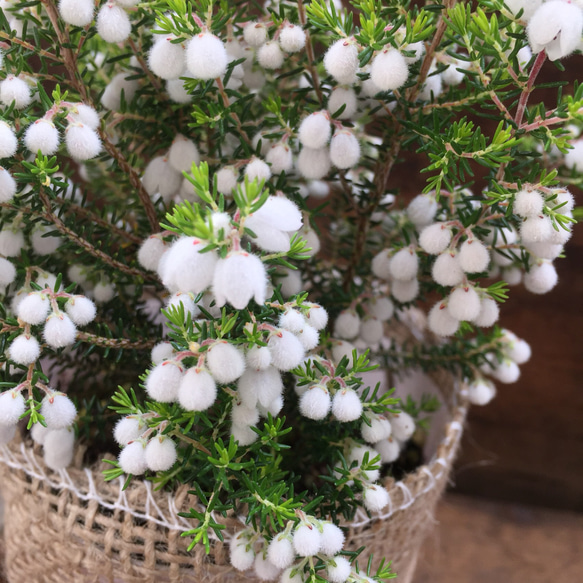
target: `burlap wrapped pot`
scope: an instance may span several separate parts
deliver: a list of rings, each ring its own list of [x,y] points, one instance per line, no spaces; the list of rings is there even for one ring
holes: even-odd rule
[[[256,581],[253,576],[234,571],[228,559],[228,537],[242,527],[242,518],[234,516],[226,519],[226,542],[214,541],[209,557],[200,545],[188,553],[189,539],[180,536],[193,525],[177,514],[197,504],[185,485],[173,493],[155,492],[149,482],[134,480],[126,491],[122,490],[123,480],[105,484],[101,475],[102,465],[89,468],[71,468],[56,474],[46,467],[39,452],[25,442],[16,440],[0,449],[0,489],[5,500],[4,544],[6,577],[9,583],[65,583],[69,582],[108,583],[192,583],[202,581]],[[466,413],[466,408],[455,379],[446,372],[433,377],[441,391],[449,413],[437,450],[431,461],[401,481],[387,479],[386,487],[390,495],[390,505],[383,514],[368,516],[361,511],[347,527],[347,548],[366,546],[366,554],[391,558],[400,583],[407,583],[412,578],[419,548],[433,520],[435,506],[445,486],[459,442]]]

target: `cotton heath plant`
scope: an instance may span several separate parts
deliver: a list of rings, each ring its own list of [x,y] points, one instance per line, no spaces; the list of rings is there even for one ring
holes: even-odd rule
[[[183,514],[192,520],[191,542],[209,547],[224,534],[220,515],[242,515],[241,529],[229,539],[231,565],[263,580],[353,582],[380,581],[394,577],[389,565],[359,570],[356,553],[345,550],[343,528],[359,509],[375,515],[390,504],[382,479],[395,472],[413,440],[419,444],[435,399],[401,401],[390,391],[367,385],[365,373],[379,366],[394,372],[416,367],[426,372],[446,370],[465,381],[465,395],[472,404],[487,405],[500,385],[515,382],[531,353],[528,343],[503,327],[503,304],[511,286],[521,285],[534,294],[547,294],[559,283],[556,269],[578,212],[571,189],[580,183],[583,169],[583,88],[565,86],[551,105],[540,102],[536,89],[542,68],[580,67],[583,2],[560,0],[496,0],[425,2],[394,0],[229,2],[208,0],[0,0],[0,312],[3,374],[0,398],[0,443],[12,441],[19,424],[43,450],[46,464],[56,472],[71,464],[76,441],[87,443],[90,455],[115,454],[104,479],[143,476],[161,489],[189,483],[202,505]],[[401,343],[391,340],[391,330],[415,322],[416,334]],[[421,177],[410,175],[422,163]]]

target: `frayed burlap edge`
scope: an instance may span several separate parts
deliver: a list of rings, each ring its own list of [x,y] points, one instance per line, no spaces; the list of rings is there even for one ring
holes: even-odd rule
[[[177,514],[196,505],[197,501],[184,485],[174,493],[154,492],[151,483],[134,480],[126,491],[122,490],[123,481],[104,483],[101,477],[101,467],[68,470],[56,473],[46,468],[39,453],[24,443],[16,441],[0,449],[1,490],[6,500],[5,527],[5,569],[9,583],[62,583],[66,581],[81,581],[89,583],[184,583],[203,581],[258,581],[254,577],[234,571],[229,564],[227,542],[231,535],[242,527],[244,518],[233,516],[220,520],[226,523],[226,542],[214,541],[208,557],[200,545],[190,552],[186,551],[189,540],[180,535],[193,526]],[[367,556],[373,552],[377,560],[384,556],[393,559],[393,570],[406,576],[399,581],[405,583],[412,574],[418,550],[428,530],[433,524],[435,506],[444,489],[459,442],[466,413],[465,403],[460,403],[455,379],[445,372],[432,376],[446,398],[451,412],[451,420],[445,427],[444,436],[432,461],[400,481],[386,480],[391,503],[385,512],[372,516],[360,511],[352,523],[347,525],[347,548],[354,549],[365,546]]]

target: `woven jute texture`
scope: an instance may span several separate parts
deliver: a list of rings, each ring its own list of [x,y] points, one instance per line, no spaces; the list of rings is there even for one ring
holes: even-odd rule
[[[6,503],[4,539],[6,575],[9,583],[62,583],[73,582],[104,583],[186,583],[202,581],[256,581],[254,577],[233,570],[228,561],[228,537],[243,526],[243,517],[232,516],[226,519],[226,542],[213,541],[210,555],[206,555],[201,545],[187,553],[188,539],[181,536],[190,524],[177,515],[198,503],[185,486],[173,493],[154,492],[150,483],[134,480],[126,491],[121,490],[122,482],[104,483],[101,476],[102,467],[71,469],[56,474],[44,466],[41,455],[27,443],[16,441],[0,449],[1,490]],[[370,516],[360,511],[352,523],[347,525],[347,548],[366,546],[366,554],[393,559],[393,569],[400,574],[399,583],[406,583],[412,575],[418,550],[428,529],[432,526],[435,506],[445,486],[462,431],[466,410],[452,377],[445,373],[433,377],[443,394],[450,413],[437,453],[430,462],[401,481],[386,480],[391,503],[384,513]]]

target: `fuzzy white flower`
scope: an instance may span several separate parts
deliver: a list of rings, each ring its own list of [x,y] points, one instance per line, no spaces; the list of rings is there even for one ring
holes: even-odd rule
[[[10,158],[16,153],[18,146],[18,142],[15,134],[12,128],[4,121],[0,121],[0,158]]]
[[[342,107],[344,106],[342,113],[336,118],[342,120],[351,119],[356,114],[358,105],[356,94],[352,88],[348,87],[337,87],[333,89],[328,100],[328,110],[331,116]]]
[[[527,27],[527,36],[533,53],[537,54],[544,50],[551,61],[557,60],[567,56],[577,49],[580,43],[583,30],[583,12],[579,6],[560,0],[549,0],[536,10]]]
[[[370,464],[374,459],[379,457],[379,453],[373,448],[363,445],[356,445],[350,450],[347,461],[350,466],[354,462],[356,462],[357,467],[362,467],[364,463],[364,459],[368,456],[368,463]],[[364,479],[370,482],[376,481],[379,477],[380,473],[378,469],[370,470],[363,471]]]
[[[391,435],[392,429],[391,423],[385,417],[378,415],[367,414],[367,418],[370,424],[363,421],[360,428],[363,439],[369,443],[373,444],[387,439]]]
[[[306,35],[301,26],[287,23],[282,26],[280,32],[279,41],[282,49],[289,53],[297,52],[303,49],[306,43]]]
[[[258,305],[263,305],[266,299],[267,287],[267,277],[264,265],[260,258],[255,255],[242,251],[229,251],[225,258],[217,261],[212,282],[213,292],[217,304],[220,308],[228,302],[236,309],[243,310],[253,298]]]
[[[260,66],[269,70],[279,69],[284,64],[284,54],[281,49],[279,44],[275,41],[268,41],[257,50],[257,60]]]
[[[180,79],[171,79],[166,82],[166,90],[172,102],[182,104],[190,103],[192,100],[192,95],[188,93],[186,89],[184,80]],[[114,107],[109,109],[115,109]]]
[[[335,132],[330,143],[330,159],[333,165],[340,169],[346,169],[351,168],[359,162],[361,152],[358,140],[351,130],[340,130]]]
[[[308,311],[306,315],[306,319],[311,326],[317,330],[321,330],[325,328],[328,322],[328,314],[326,310],[321,306],[317,304],[307,304],[310,306]]]
[[[529,271],[524,274],[523,281],[526,288],[531,292],[537,294],[545,294],[555,287],[558,281],[558,275],[554,266],[550,261],[543,260],[531,266]]]
[[[540,193],[536,191],[522,190],[515,195],[513,206],[513,212],[518,215],[523,217],[527,217],[535,215],[539,215],[542,213],[544,204],[544,199]]]
[[[279,319],[278,326],[287,330],[294,333],[298,333],[307,325],[304,316],[298,311],[290,308],[281,314]]]
[[[355,350],[355,346],[352,343],[340,340],[333,343],[332,350],[332,356],[334,361],[338,363],[345,357],[347,357],[350,364],[353,360],[353,351]]]
[[[450,244],[452,237],[452,233],[450,228],[445,223],[437,222],[426,227],[421,231],[419,239],[419,244],[428,254],[437,255],[443,252]]]
[[[188,172],[191,170],[192,164],[198,165],[200,161],[200,154],[197,147],[193,141],[180,134],[178,134],[174,139],[167,156],[168,162],[176,171],[181,173],[185,171]]]
[[[19,303],[17,312],[18,318],[27,323],[33,325],[37,325],[44,322],[47,317],[50,306],[50,301],[45,295],[39,292],[32,292]]]
[[[128,14],[119,6],[115,2],[109,2],[104,3],[98,13],[96,22],[97,32],[102,39],[110,43],[119,43],[124,41],[130,36],[131,30],[131,23]]]
[[[317,384],[309,387],[302,395],[299,402],[299,408],[300,412],[303,416],[313,420],[323,420],[328,414],[331,407],[331,401],[329,393],[325,386]]]
[[[40,357],[40,346],[38,341],[33,335],[21,334],[14,339],[8,350],[10,359],[16,363],[26,366],[35,362]]]
[[[26,407],[24,398],[21,393],[22,392],[13,389],[0,394],[0,425],[15,425],[24,413]]]
[[[1,254],[7,257],[13,257],[18,255],[25,244],[23,231],[17,230],[15,226],[7,226],[0,231],[0,254]]]
[[[100,303],[104,303],[108,302],[114,298],[115,294],[115,288],[110,282],[106,280],[102,280],[95,284],[93,291],[93,295],[95,302]]]
[[[270,366],[271,362],[271,353],[269,349],[265,346],[254,346],[248,351],[246,355],[246,359],[248,366],[252,369],[257,371],[266,369]]]
[[[237,385],[238,394],[243,404],[247,407],[252,408],[256,407],[258,403],[263,406],[267,406],[283,393],[283,383],[280,372],[274,366],[269,366],[263,370],[247,370],[239,379]]]
[[[505,0],[505,4],[510,10],[513,14],[517,15],[521,12],[521,18],[526,21],[528,21],[542,4],[543,0]]]
[[[300,557],[307,557],[316,555],[320,551],[322,544],[322,537],[320,532],[316,526],[311,524],[300,524],[295,530],[293,536],[293,545],[296,552]]]
[[[71,425],[74,421],[77,415],[77,411],[74,404],[65,394],[57,392],[53,392],[43,398],[40,411],[44,418],[49,429],[62,429]]]
[[[145,388],[150,398],[162,403],[176,401],[178,397],[178,389],[181,383],[183,376],[183,370],[179,363],[171,360],[165,360],[153,368],[146,379],[145,384]]]
[[[389,273],[395,280],[408,281],[416,277],[419,265],[417,255],[413,247],[405,247],[393,255],[389,262]]]
[[[338,553],[342,550],[344,544],[345,538],[343,531],[336,525],[330,522],[321,522],[322,530],[322,542],[320,552],[325,555],[330,556],[336,555]]]
[[[546,242],[549,240],[552,235],[553,229],[552,223],[549,217],[545,215],[538,215],[534,216],[530,216],[520,225],[520,236],[523,243],[527,244],[531,243]]]
[[[71,115],[77,120],[93,130],[95,130],[99,127],[100,123],[100,119],[99,115],[96,110],[92,107],[82,103],[75,104],[75,108],[71,110]]]
[[[171,42],[177,39],[172,35],[157,40],[151,47],[148,58],[148,65],[154,74],[166,80],[175,79],[179,78],[183,72],[185,64],[185,51],[182,43]]]
[[[349,422],[354,421],[360,418],[363,412],[363,408],[361,400],[357,393],[353,390],[348,388],[344,388],[337,390],[332,401],[332,414],[341,422]]]
[[[149,469],[153,471],[167,471],[173,466],[177,459],[176,445],[172,439],[162,435],[158,435],[149,441],[145,449],[145,460]]]
[[[375,255],[372,260],[371,265],[371,269],[373,274],[380,279],[389,280],[390,278],[389,263],[392,256],[392,249],[384,249]]]
[[[47,431],[43,441],[43,455],[45,464],[54,471],[58,471],[64,469],[71,464],[73,459],[74,447],[74,432],[66,428],[51,430]]]
[[[233,425],[241,427],[247,427],[256,426],[260,420],[259,412],[256,407],[248,407],[240,400],[234,400],[231,412],[231,418]]]
[[[148,270],[153,271],[157,270],[161,257],[169,248],[165,243],[162,238],[156,235],[152,235],[143,241],[138,252],[138,261],[142,267]]]
[[[17,185],[14,179],[8,170],[0,166],[0,202],[7,203],[5,202],[10,202],[16,193],[17,189]]]
[[[464,272],[469,273],[479,273],[487,270],[490,259],[490,255],[485,245],[477,239],[468,239],[461,245],[458,257],[460,265]]]
[[[127,445],[123,448],[118,457],[118,461],[121,469],[127,474],[138,475],[145,473],[148,468],[146,461],[145,450],[145,441],[141,439],[138,439]]]
[[[245,174],[250,181],[256,180],[260,181],[264,180],[268,180],[271,176],[271,170],[267,163],[259,158],[253,157],[247,165],[245,169]]]
[[[273,537],[267,549],[267,558],[273,565],[279,569],[284,569],[290,566],[296,557],[291,538],[287,535],[282,533]]]
[[[262,554],[264,553],[258,553],[255,558],[254,564],[254,568],[255,574],[259,580],[264,581],[272,581],[280,574],[280,569],[277,567]]]
[[[495,369],[492,374],[496,379],[505,384],[511,384],[517,381],[520,376],[520,370],[517,364],[509,359],[504,359]]]
[[[487,404],[496,396],[496,389],[494,384],[490,381],[486,379],[481,378],[472,382],[468,387],[468,400],[473,404],[482,406]]]
[[[76,26],[82,27],[86,26],[92,22],[95,8],[95,4],[93,0],[59,0],[59,4],[58,7],[61,18],[67,23]]]
[[[303,146],[313,149],[319,149],[324,147],[330,141],[331,131],[330,121],[326,111],[319,111],[311,114],[302,120],[298,132],[298,137]]]
[[[462,321],[472,321],[479,316],[481,307],[480,298],[473,286],[468,285],[454,289],[450,294],[448,298],[448,309],[451,316],[456,319]]]
[[[316,329],[306,324],[302,330],[298,333],[296,335],[305,350],[308,351],[312,350],[318,346],[320,339],[320,335]]]
[[[375,443],[374,446],[375,450],[377,450],[381,457],[381,462],[384,464],[393,462],[399,458],[400,452],[400,447],[398,439],[386,439],[382,441]]]
[[[48,234],[54,232],[54,228],[52,228],[47,225],[38,225],[31,234],[31,242],[34,252],[40,255],[49,255],[55,252],[60,246],[63,240],[59,237]]]
[[[217,387],[214,379],[205,368],[194,367],[187,370],[180,383],[178,390],[178,400],[180,404],[185,410],[192,411],[205,411],[214,404],[217,396]]]
[[[293,169],[293,161],[292,150],[286,143],[281,142],[272,146],[266,155],[266,162],[270,164],[271,172],[274,174],[279,174],[283,172],[288,172]]]
[[[160,342],[153,347],[151,354],[151,358],[153,363],[157,365],[164,361],[172,358],[174,354],[174,350],[170,342]]]
[[[279,331],[271,335],[268,341],[267,345],[271,353],[272,365],[282,371],[288,371],[298,367],[305,355],[305,351],[299,339],[293,334],[286,330],[280,329]]]
[[[217,37],[210,33],[200,33],[191,39],[187,46],[186,53],[186,61],[188,69],[195,79],[208,80],[219,78],[223,76],[227,70],[228,60],[228,56],[223,42]]]
[[[340,338],[349,340],[354,338],[359,334],[361,322],[359,317],[355,311],[347,310],[343,310],[338,316],[335,322],[334,331],[335,336]]]
[[[173,167],[167,157],[157,156],[150,161],[146,167],[142,179],[144,187],[150,196],[154,196],[158,193],[166,202],[177,192],[180,187],[182,179],[181,173]]]
[[[71,296],[65,305],[65,310],[69,316],[76,325],[83,326],[94,320],[96,315],[96,306],[91,300],[83,296]]]
[[[230,550],[230,561],[232,566],[239,571],[245,571],[252,567],[255,559],[255,554],[252,545],[249,544],[249,540],[250,536],[249,531],[244,530],[232,537],[229,544]]]
[[[382,322],[376,318],[372,317],[367,317],[362,322],[359,331],[359,337],[369,345],[375,345],[384,337],[384,328]]]
[[[0,445],[4,445],[9,443],[15,437],[17,425],[4,425],[0,424]],[[35,425],[40,425],[39,423]]]
[[[464,277],[464,272],[459,261],[459,255],[453,252],[444,252],[438,256],[432,268],[432,276],[435,282],[444,286],[454,286],[460,284]]]
[[[402,411],[397,414],[393,415],[390,422],[391,424],[393,437],[401,441],[406,441],[412,437],[416,427],[414,419],[407,412]]]
[[[124,446],[131,442],[140,438],[143,433],[147,430],[147,425],[140,416],[127,416],[118,421],[114,429],[114,439],[120,446]]]
[[[95,157],[101,152],[102,146],[100,138],[94,130],[79,122],[69,124],[66,130],[66,138],[65,140],[68,152],[74,159],[83,161],[91,159]]]
[[[332,44],[324,56],[324,66],[328,74],[332,76],[340,85],[352,85],[357,79],[356,74],[359,66],[358,55],[358,48],[354,39],[339,39]]]
[[[29,151],[36,155],[38,151],[47,156],[51,156],[58,150],[60,141],[59,132],[53,123],[49,120],[42,118],[32,123],[27,129],[24,138],[25,145]]]
[[[114,111],[119,110],[121,106],[121,99],[123,93],[125,103],[131,103],[139,86],[137,80],[133,79],[127,79],[129,73],[119,73],[113,77],[103,93],[101,99],[102,105],[107,109]],[[81,120],[86,126],[91,127],[91,125]]]
[[[326,571],[328,580],[332,583],[344,583],[348,579],[352,572],[352,568],[348,559],[342,556],[336,556],[327,564]]]
[[[217,171],[216,175],[217,179],[217,188],[218,192],[223,194],[226,196],[230,196],[234,188],[236,187],[238,178],[238,173],[236,169],[232,166],[225,166]]]
[[[364,488],[363,497],[363,501],[366,508],[371,512],[379,512],[389,504],[389,494],[385,488],[377,484],[373,484]]]
[[[480,301],[480,309],[478,315],[472,320],[475,325],[482,327],[489,327],[494,325],[499,320],[499,307],[497,302],[493,299],[489,297],[483,297]]]
[[[419,195],[412,199],[408,206],[406,211],[408,217],[418,228],[426,226],[432,223],[439,207],[434,193],[428,193]]]
[[[8,75],[0,84],[0,102],[5,106],[10,106],[14,102],[16,109],[25,109],[32,101],[31,91],[27,83],[23,80],[13,75]]]
[[[407,62],[401,53],[395,49],[391,48],[379,52],[373,60],[370,70],[370,80],[382,91],[393,91],[398,89],[406,83],[409,73]]]
[[[580,172],[583,170],[583,140],[579,140],[571,143],[571,149],[567,153],[564,158],[563,162],[566,167],[570,169],[574,169]]]
[[[454,62],[448,65],[441,75],[443,83],[449,86],[456,86],[460,84],[465,78],[465,74],[462,69],[466,69],[463,66],[463,62],[458,59],[454,59]]]
[[[268,37],[267,30],[266,26],[262,23],[254,21],[246,24],[243,31],[244,39],[247,44],[252,47],[260,47],[266,42]]]
[[[47,319],[43,331],[43,336],[46,342],[51,348],[56,349],[72,345],[75,341],[77,330],[71,318],[66,314],[60,314],[52,313]]]
[[[453,317],[447,308],[447,304],[444,302],[439,302],[429,311],[427,323],[430,330],[435,334],[439,336],[450,336],[456,333],[459,327],[459,320]]]
[[[319,180],[325,177],[331,169],[331,161],[328,147],[317,149],[307,147],[303,147],[297,159],[297,169],[304,178],[314,180]]]
[[[206,364],[211,374],[217,383],[222,384],[228,384],[233,382],[239,378],[243,373],[245,369],[245,360],[241,351],[233,345],[225,341],[220,341],[215,344],[205,353],[206,357]]]

